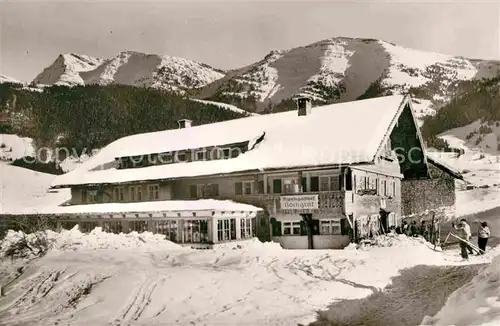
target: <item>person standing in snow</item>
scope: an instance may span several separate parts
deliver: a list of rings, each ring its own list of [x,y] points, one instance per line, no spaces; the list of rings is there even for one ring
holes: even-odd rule
[[[458,237],[465,240],[468,236],[465,224],[467,224],[462,221],[457,225],[453,223],[452,225],[456,231]],[[460,241],[460,243],[461,255],[463,259],[468,259],[468,244],[464,241]]]
[[[411,236],[416,237],[419,235],[419,229],[417,225],[417,223],[414,219],[414,221],[412,221],[410,228],[411,232]]]
[[[469,225],[466,220],[467,219],[461,219],[462,225],[463,223],[464,230],[466,234],[465,240],[470,242],[471,238],[471,229]],[[466,244],[467,246],[467,248],[470,254],[472,254],[474,253],[472,248],[470,245]]]
[[[490,236],[490,230],[487,224],[487,222],[481,222],[478,232],[478,246],[482,251],[481,255],[482,254],[484,254],[488,240]]]
[[[410,234],[410,228],[408,223],[406,222],[408,221],[403,221],[402,229],[402,233],[406,235],[407,236],[411,235]]]

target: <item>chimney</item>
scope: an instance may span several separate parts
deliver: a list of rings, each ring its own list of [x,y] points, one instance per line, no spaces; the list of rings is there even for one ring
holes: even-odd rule
[[[297,103],[298,112],[298,116],[306,116],[310,114],[312,109],[312,107],[311,98],[307,96],[301,95],[296,97],[295,96],[296,105]]]
[[[180,129],[184,128],[188,128],[191,127],[192,123],[192,121],[187,119],[180,119],[182,120],[178,120],[179,128]]]

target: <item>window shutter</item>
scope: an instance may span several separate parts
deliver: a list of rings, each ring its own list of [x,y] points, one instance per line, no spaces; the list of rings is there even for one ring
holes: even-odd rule
[[[282,234],[282,227],[281,222],[276,220],[275,218],[271,218],[270,220],[271,224],[272,234],[270,235],[275,236],[281,236]]]
[[[263,194],[264,192],[264,182],[263,180],[259,180],[258,183],[258,193]]]
[[[319,177],[317,176],[315,176],[310,178],[310,190],[311,192],[315,192],[319,191]]]
[[[282,192],[282,188],[281,179],[274,179],[273,182],[273,193],[280,193]]]
[[[301,222],[300,220],[300,224],[301,236],[303,236],[307,235],[307,228],[306,223],[303,219]]]
[[[242,182],[236,182],[235,184],[234,182],[235,190],[235,195],[242,195]]]
[[[342,218],[340,222],[341,224],[341,235],[349,235],[350,231],[350,225],[347,219],[348,218]]]
[[[197,185],[191,185],[189,186],[190,198],[197,198]]]
[[[307,192],[307,179],[306,177],[302,177],[301,180],[302,190],[303,192]]]

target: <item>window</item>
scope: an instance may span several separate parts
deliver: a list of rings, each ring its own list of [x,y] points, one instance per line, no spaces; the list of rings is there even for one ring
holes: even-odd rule
[[[195,160],[198,161],[205,161],[206,159],[206,150],[204,149],[202,150],[200,150],[195,153]]]
[[[301,180],[302,193],[303,192],[307,192],[307,179],[306,177],[302,177]]]
[[[143,232],[148,231],[148,221],[142,220],[138,220],[140,221],[132,221],[131,224],[131,230],[134,231],[139,232]]]
[[[244,181],[242,184],[243,194],[245,195],[249,195],[253,193],[253,181]]]
[[[369,181],[370,181],[369,177],[364,177],[364,188],[365,190],[369,189]]]
[[[186,160],[186,153],[181,151],[175,154],[175,161],[176,163],[181,162],[185,162]]]
[[[217,184],[201,184],[197,185],[197,197],[195,196],[194,198],[207,198],[218,197],[219,195],[219,185]]]
[[[391,184],[392,181],[388,180],[387,182],[386,180],[386,184],[385,195],[387,196],[391,196],[392,185]]]
[[[124,188],[122,187],[115,187],[114,190],[113,197],[115,202],[123,202],[124,200]]]
[[[282,234],[285,235],[301,235],[301,226],[300,221],[289,221],[287,222],[282,222]]]
[[[240,222],[241,238],[251,238],[252,236],[252,220],[250,219],[241,219]]]
[[[235,240],[236,238],[236,220],[234,219],[222,219],[217,221],[218,240],[219,242],[224,241]]]
[[[340,175],[336,175],[334,176],[330,176],[330,183],[329,181],[330,187],[330,191],[335,191],[340,190]]]
[[[208,224],[207,220],[183,220],[183,242],[192,243],[203,243],[208,242]]]
[[[323,235],[328,235],[341,234],[341,224],[340,220],[320,220],[320,234]]]
[[[283,193],[292,193],[296,192],[294,190],[295,184],[293,179],[283,179]]]
[[[396,182],[394,179],[393,184],[393,196],[396,196]]]
[[[171,241],[176,242],[178,241],[177,237],[178,229],[178,222],[175,220],[159,220],[161,221],[156,221],[156,232],[165,235],[167,239]]]
[[[231,158],[235,158],[239,156],[240,152],[240,149],[239,148],[235,148],[233,149],[232,147],[230,155]]]
[[[209,160],[215,160],[224,159],[225,157],[224,150],[218,147],[213,147],[209,152]]]
[[[97,203],[98,201],[97,194],[97,190],[88,190],[87,193],[87,197],[88,203]]]
[[[122,225],[121,221],[107,221],[103,222],[103,231],[105,232],[117,234],[121,233],[123,231],[122,229]]]
[[[136,186],[130,186],[129,191],[130,201],[141,201],[143,200],[142,195],[142,186],[138,185]]]
[[[87,233],[93,230],[100,225],[95,221],[83,221],[78,223],[79,228],[82,233]]]
[[[320,176],[319,179],[319,191],[333,191],[340,190],[340,176],[336,175],[334,176]]]
[[[248,180],[250,181],[236,182],[235,183],[235,195],[249,195],[253,194],[254,190],[254,181],[252,180]],[[263,183],[262,186],[263,188]]]
[[[148,185],[147,188],[147,199],[151,201],[160,199],[159,198],[159,185],[155,184],[156,185]]]
[[[369,180],[369,189],[376,189],[376,178],[372,177]]]
[[[377,177],[375,180],[375,188],[377,192],[377,195],[381,194],[379,192],[379,180]]]
[[[172,163],[172,154],[167,152],[168,153],[163,153],[158,156],[158,162],[162,164]]]
[[[242,152],[242,150],[240,148],[236,147],[234,148],[224,148],[222,151],[223,155],[222,155],[224,159],[235,158],[239,156],[240,152]]]

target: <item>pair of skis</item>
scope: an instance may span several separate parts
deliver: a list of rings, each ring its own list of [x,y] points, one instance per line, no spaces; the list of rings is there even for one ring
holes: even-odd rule
[[[449,232],[443,244],[444,246],[448,240],[450,236],[454,237],[454,238],[467,244],[478,253],[483,255],[484,251],[470,242],[462,238],[451,232]]]

